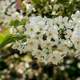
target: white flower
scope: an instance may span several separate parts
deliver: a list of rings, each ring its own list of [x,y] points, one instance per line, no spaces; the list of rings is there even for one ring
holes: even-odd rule
[[[78,12],[72,15],[72,20],[70,19],[69,21],[67,17],[64,17],[60,16],[52,19],[50,18],[45,18],[47,17],[42,18],[41,16],[35,16],[29,17],[29,23],[25,25],[26,31],[25,29],[24,33],[26,36],[26,40],[25,42],[19,41],[18,41],[13,45],[14,46],[12,47],[17,49],[22,53],[30,52],[30,54],[37,58],[40,62],[44,62],[45,64],[49,62],[53,62],[51,63],[56,64],[62,61],[65,55],[66,57],[67,53],[69,55],[74,55],[76,57],[79,55],[80,51],[79,52],[80,46],[80,26],[79,28],[80,22],[80,17],[79,19],[80,12]]]
[[[48,59],[48,62],[53,62],[51,63],[56,64],[62,60],[64,56],[65,56],[63,52],[55,51],[53,51],[53,53],[49,55],[47,59]]]
[[[25,63],[25,67],[27,68],[31,67],[29,65],[29,63]]]
[[[18,32],[16,30],[13,26],[9,29],[11,35],[12,34],[14,35]]]
[[[76,28],[75,28],[72,35],[71,39],[77,49],[79,49],[80,47],[80,30]]]

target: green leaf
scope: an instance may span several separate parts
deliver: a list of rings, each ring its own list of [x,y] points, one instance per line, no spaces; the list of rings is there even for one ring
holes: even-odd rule
[[[0,33],[0,45],[2,43],[5,38],[9,33],[9,30],[4,28]]]
[[[20,21],[16,19],[17,20],[11,20],[10,22],[10,26],[12,26],[16,27],[20,25]]]
[[[11,35],[7,35],[0,44],[0,48],[1,48],[8,44],[9,43],[13,42],[14,40],[12,36]]]
[[[14,40],[13,36],[9,33],[9,29],[8,28],[4,28],[3,31],[0,32],[0,48],[4,47],[5,45],[9,43],[14,41]]]
[[[32,3],[36,4],[40,4],[40,0],[32,0]]]
[[[26,25],[27,19],[22,19],[21,21],[21,25]]]

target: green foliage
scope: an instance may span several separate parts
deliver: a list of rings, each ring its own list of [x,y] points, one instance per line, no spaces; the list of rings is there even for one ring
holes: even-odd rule
[[[4,39],[3,37],[1,44],[0,42],[0,48],[4,47],[4,46],[13,41],[13,39],[11,35],[7,35]]]
[[[20,40],[25,38],[25,36],[23,35],[17,35],[15,36],[11,35],[7,35],[3,40],[2,38],[2,42],[0,44],[0,48],[2,48],[8,44],[16,41],[16,40]]]
[[[24,18],[24,19],[21,20],[21,25],[24,25],[25,26],[27,21],[28,20]]]
[[[25,36],[23,34],[17,35],[13,36],[15,35],[10,34],[8,29],[6,29],[1,32],[0,33],[0,48],[2,48],[6,45],[17,40],[24,39]]]
[[[19,19],[11,20],[10,22],[10,26],[12,26],[16,27],[22,25],[24,26],[26,24],[27,20],[27,19],[24,18],[20,21]]]
[[[2,43],[5,42],[5,41],[8,37],[10,35],[8,29],[5,29],[1,31],[0,34],[0,47]]]
[[[80,10],[80,6],[78,5],[80,5],[80,1],[78,0],[53,0],[55,1],[47,0],[32,0],[32,4],[35,9],[36,10],[32,10],[32,12],[28,15],[33,14],[44,16],[51,17],[55,17],[60,15],[61,16],[71,16],[71,14],[72,14],[78,10]]]
[[[52,16],[51,11],[53,11],[53,6],[50,2],[50,0],[32,0],[32,4],[34,7],[36,11],[33,11],[31,12],[37,14],[35,15],[41,14],[42,16],[46,15],[44,16],[50,16],[51,17]],[[52,7],[49,6],[50,4],[51,6]]]
[[[16,27],[20,25],[20,21],[16,19],[17,20],[11,20],[10,25],[11,26],[12,26]]]

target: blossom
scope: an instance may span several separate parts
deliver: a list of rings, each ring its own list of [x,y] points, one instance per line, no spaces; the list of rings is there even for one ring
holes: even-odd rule
[[[76,30],[75,28],[72,35],[72,39],[71,37],[73,43],[74,43],[76,48],[79,49],[80,47],[80,31],[77,27]]]
[[[79,16],[79,12],[75,12],[77,13],[73,14],[72,19],[67,19],[69,18],[60,16],[52,19],[50,18],[43,17],[43,18],[40,16],[33,16],[29,17],[29,22],[25,25],[25,29],[24,34],[26,37],[26,41],[24,42],[20,41],[20,42],[18,41],[12,45],[16,47],[12,47],[18,49],[22,53],[30,52],[28,53],[35,57],[41,62],[44,62],[45,64],[51,62],[54,64],[56,64],[62,61],[64,57],[64,56],[69,55],[74,55],[76,57],[78,54],[79,56],[80,42],[80,30],[79,26],[80,22],[79,23],[80,18],[76,16]],[[78,19],[76,23],[74,17],[74,15],[76,19]]]

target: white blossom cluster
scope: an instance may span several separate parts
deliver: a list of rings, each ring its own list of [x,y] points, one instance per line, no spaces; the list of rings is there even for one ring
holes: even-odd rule
[[[17,0],[0,0],[0,19],[3,20],[4,24],[8,23],[8,22],[11,17],[11,16],[15,15],[16,11],[16,6],[15,1]]]
[[[24,33],[26,36],[26,40],[24,41],[21,40],[17,41],[13,44],[13,48],[16,49],[20,50],[21,53],[25,53],[27,52],[31,54],[35,57],[39,59],[40,61],[45,63],[52,62],[54,64],[56,64],[60,62],[65,57],[63,56],[69,55],[76,56],[80,55],[79,52],[80,54],[80,13],[78,10],[74,15],[73,13],[70,19],[68,17],[64,17],[60,16],[52,19],[44,17],[43,19],[41,16],[35,16],[29,17],[29,23],[25,25],[25,28]]]
[[[12,4],[13,2],[15,2],[15,0],[0,0],[0,16],[4,14],[5,10],[8,8],[8,11],[7,11],[9,14],[12,14],[13,12],[15,12],[15,9],[17,9],[15,8],[15,4]],[[11,4],[12,4],[12,5]],[[11,5],[11,6],[10,5]],[[10,6],[10,7],[9,7]]]

